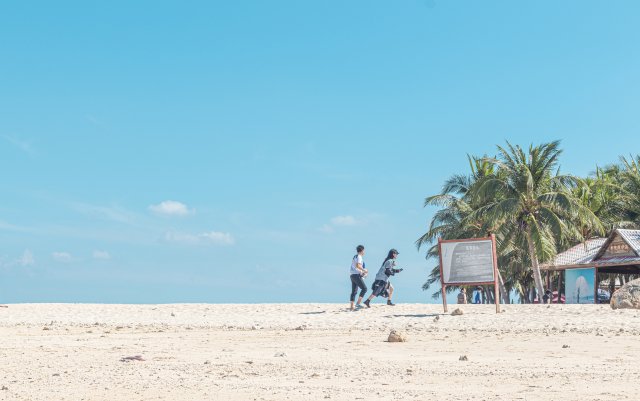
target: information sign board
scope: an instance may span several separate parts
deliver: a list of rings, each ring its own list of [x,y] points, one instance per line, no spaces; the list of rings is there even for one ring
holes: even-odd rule
[[[481,238],[446,240],[438,239],[443,303],[444,311],[447,312],[446,291],[447,285],[493,285],[496,305],[496,312],[500,312],[499,303],[500,294],[498,288],[497,257],[495,235],[489,237]]]
[[[448,284],[481,283],[493,283],[495,280],[495,272],[493,260],[493,244],[491,240],[481,240],[477,241],[451,242],[441,242],[441,252],[443,276],[443,283]]]

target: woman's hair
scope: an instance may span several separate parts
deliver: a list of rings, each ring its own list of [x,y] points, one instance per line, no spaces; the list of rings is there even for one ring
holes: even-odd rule
[[[356,249],[358,253],[359,253],[365,249],[363,245],[358,245]]]
[[[394,249],[393,249],[389,251],[387,256],[383,263],[383,265],[389,260],[394,258],[393,256],[398,252]]]

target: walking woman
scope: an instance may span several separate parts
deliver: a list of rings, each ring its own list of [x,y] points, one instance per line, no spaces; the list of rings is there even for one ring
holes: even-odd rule
[[[359,296],[356,307],[360,308],[363,297],[367,291],[367,287],[363,279],[367,275],[368,271],[365,267],[363,257],[365,253],[365,249],[363,245],[358,245],[356,249],[357,253],[353,258],[350,270],[350,277],[352,286],[352,290],[350,298],[350,308],[352,311],[355,309],[354,304],[355,298],[358,288],[361,290]]]
[[[396,249],[391,249],[376,276],[372,288],[372,293],[364,303],[368,307],[370,307],[370,302],[374,297],[379,296],[388,297],[387,305],[394,306],[396,305],[392,303],[392,297],[394,288],[389,281],[390,276],[392,276],[402,271],[404,269],[396,269],[396,259],[399,253]]]

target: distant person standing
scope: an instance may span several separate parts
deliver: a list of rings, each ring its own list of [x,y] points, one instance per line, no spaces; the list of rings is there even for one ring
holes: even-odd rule
[[[379,296],[387,297],[388,295],[387,305],[394,306],[392,302],[392,297],[394,289],[389,280],[390,277],[402,271],[404,269],[396,269],[396,259],[399,253],[396,249],[391,249],[376,276],[372,288],[372,293],[364,303],[368,307],[370,307],[370,302],[374,297]]]
[[[363,279],[367,275],[368,271],[365,267],[363,257],[365,253],[365,249],[363,245],[358,245],[356,249],[357,253],[352,259],[352,263],[350,269],[350,278],[352,286],[352,290],[350,298],[350,309],[353,310],[357,307],[361,307],[361,303],[364,296],[367,291],[367,287]],[[359,296],[357,303],[354,308],[354,303],[358,288],[361,290]]]
[[[482,303],[481,296],[481,288],[479,287],[477,287],[475,292],[474,299],[474,304],[480,304]]]
[[[457,303],[460,304],[467,304],[467,297],[465,288],[461,288],[461,289],[457,297]]]

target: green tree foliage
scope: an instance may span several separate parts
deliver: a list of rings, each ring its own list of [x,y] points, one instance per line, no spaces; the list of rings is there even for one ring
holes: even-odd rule
[[[453,239],[483,237],[492,233],[496,235],[499,269],[507,292],[515,290],[523,301],[528,299],[528,290],[534,286],[539,295],[545,292],[539,266],[560,252],[591,238],[605,235],[615,227],[640,227],[640,158],[621,158],[621,164],[596,169],[593,174],[585,178],[559,173],[559,159],[562,152],[557,141],[523,148],[507,142],[505,146],[497,146],[497,157],[469,157],[470,173],[466,175],[455,175],[445,182],[440,193],[427,197],[423,206],[438,207],[426,232],[416,242],[418,249],[428,245],[427,259],[438,259],[437,239]],[[426,289],[440,280],[439,266],[435,266],[422,288]],[[442,295],[438,291],[434,297]]]
[[[640,155],[628,158],[622,157],[621,160],[622,164],[620,174],[622,189],[625,196],[625,206],[624,213],[631,226],[638,228],[640,228]]]

